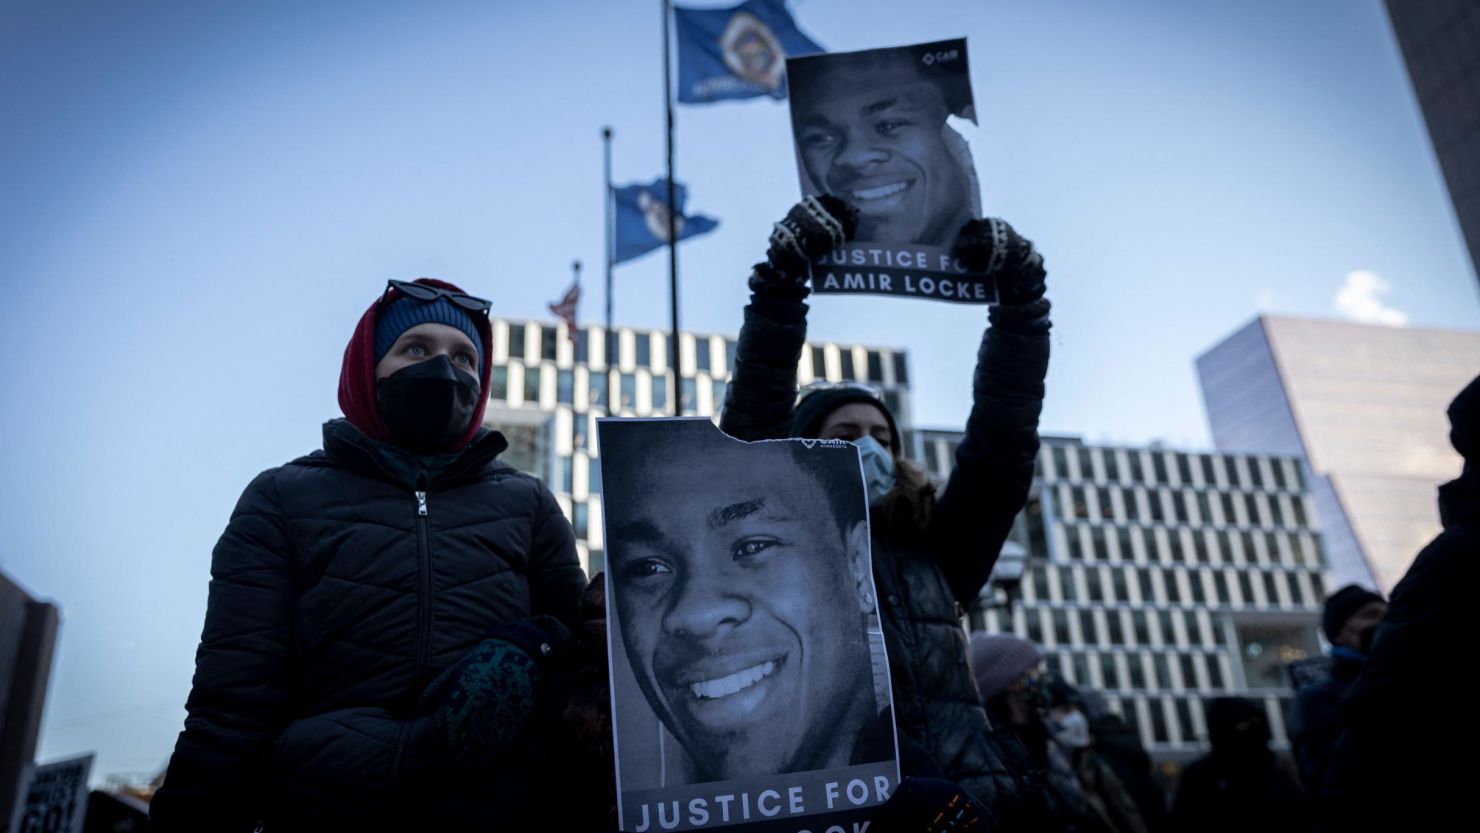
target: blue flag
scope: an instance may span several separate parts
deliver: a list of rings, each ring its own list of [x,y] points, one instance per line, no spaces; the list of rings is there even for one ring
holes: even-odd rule
[[[614,264],[633,259],[668,243],[667,179],[661,178],[647,185],[632,185],[614,189],[615,213],[615,241]],[[681,184],[676,184],[674,189],[678,212],[675,224],[679,241],[710,232],[719,225],[717,220],[700,215],[684,216],[683,211],[686,199],[686,188]]]
[[[800,31],[781,0],[749,0],[733,8],[703,9],[674,7],[679,59],[678,101],[685,103],[706,103],[729,99],[741,99],[767,95],[777,99],[785,98],[785,58],[826,51]]]

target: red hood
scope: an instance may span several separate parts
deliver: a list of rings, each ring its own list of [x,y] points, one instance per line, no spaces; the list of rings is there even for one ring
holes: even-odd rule
[[[339,404],[348,421],[367,436],[391,444],[395,443],[378,412],[375,379],[375,327],[377,314],[383,302],[391,303],[403,294],[393,289],[389,294],[371,304],[360,320],[344,354],[338,393]],[[473,418],[465,434],[455,446],[459,451],[472,440],[481,425],[487,402],[491,367],[492,329],[488,316],[470,313],[481,335],[483,342],[480,385],[482,394]],[[461,293],[462,289],[450,283],[430,278],[417,278],[417,283]]]

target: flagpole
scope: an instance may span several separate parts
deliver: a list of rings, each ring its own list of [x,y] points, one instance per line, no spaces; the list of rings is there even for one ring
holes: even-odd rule
[[[602,129],[604,156],[605,190],[605,318],[604,325],[605,367],[608,372],[614,364],[614,339],[612,334],[613,320],[613,260],[614,254],[613,231],[613,203],[614,199],[611,169],[611,151],[613,131],[609,125]],[[586,361],[590,361],[589,354]]]
[[[671,323],[669,345],[669,361],[672,377],[670,402],[674,416],[679,414],[679,299],[677,253],[677,226],[678,208],[675,203],[674,142],[674,121],[671,84],[670,32],[671,0],[663,0],[663,54],[664,102],[666,122],[667,182],[667,211],[669,262]]]

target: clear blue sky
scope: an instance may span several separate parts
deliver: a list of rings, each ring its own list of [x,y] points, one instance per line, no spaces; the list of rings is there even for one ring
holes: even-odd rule
[[[615,126],[618,182],[652,179],[662,167],[658,2],[141,3],[11,0],[0,8],[0,328],[17,348],[0,412],[0,565],[36,594],[56,599],[66,611],[41,756],[98,750],[98,773],[151,771],[164,764],[180,725],[204,608],[210,551],[240,490],[256,472],[316,447],[320,422],[335,415],[339,356],[358,316],[389,277],[444,276],[495,300],[496,315],[545,318],[576,257],[601,271],[601,125]],[[1351,271],[1372,271],[1392,290],[1367,296],[1423,326],[1474,327],[1480,298],[1400,57],[1378,0],[1134,2],[808,0],[794,6],[802,28],[829,49],[845,50],[968,36],[981,126],[967,132],[983,179],[985,205],[1037,241],[1047,257],[1056,324],[1044,429],[1111,441],[1207,445],[1191,358],[1261,310],[1328,316]],[[748,265],[759,258],[769,225],[798,196],[784,104],[761,100],[679,110],[678,168],[694,209],[721,218],[721,229],[682,248],[685,327],[727,332],[738,327]],[[813,305],[815,337],[901,345],[912,351],[918,422],[950,426],[963,420],[983,309],[905,300],[825,298]],[[618,322],[666,327],[666,260],[657,253],[618,270]],[[592,279],[581,315],[600,317],[600,281]]]

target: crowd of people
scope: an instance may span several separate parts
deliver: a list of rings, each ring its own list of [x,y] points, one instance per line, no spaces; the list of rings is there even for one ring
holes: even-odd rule
[[[324,424],[322,449],[261,474],[248,486],[213,554],[208,606],[185,725],[150,812],[160,831],[617,829],[604,582],[580,569],[572,530],[545,484],[498,460],[508,442],[482,423],[491,365],[489,303],[441,280],[392,281],[359,321],[345,352],[338,389],[343,417]],[[1433,691],[1449,665],[1480,522],[1480,478],[1472,461],[1480,442],[1480,393],[1473,383],[1451,407],[1454,445],[1467,460],[1464,475],[1442,491],[1445,531],[1418,559],[1389,601],[1356,587],[1331,595],[1322,628],[1333,647],[1328,678],[1300,693],[1291,725],[1298,776],[1273,751],[1263,706],[1236,698],[1213,700],[1206,710],[1212,751],[1187,767],[1173,793],[1166,793],[1136,732],[1099,695],[1045,675],[1041,650],[1017,636],[964,632],[960,612],[978,597],[1031,487],[1049,353],[1050,311],[1042,256],[1000,219],[968,220],[955,237],[953,253],[969,272],[988,275],[997,286],[972,380],[972,403],[953,471],[939,491],[905,456],[894,414],[872,391],[841,385],[798,394],[796,371],[806,337],[809,264],[853,238],[860,216],[845,201],[825,196],[803,200],[776,226],[764,261],[752,268],[733,375],[719,427],[737,440],[816,438],[857,443],[866,477],[873,586],[862,600],[878,617],[887,651],[902,784],[872,820],[872,831],[981,830],[1118,833],[1194,830],[1351,830],[1444,812],[1457,801],[1445,755],[1461,745]],[[855,722],[867,726],[877,715],[866,698]]]

